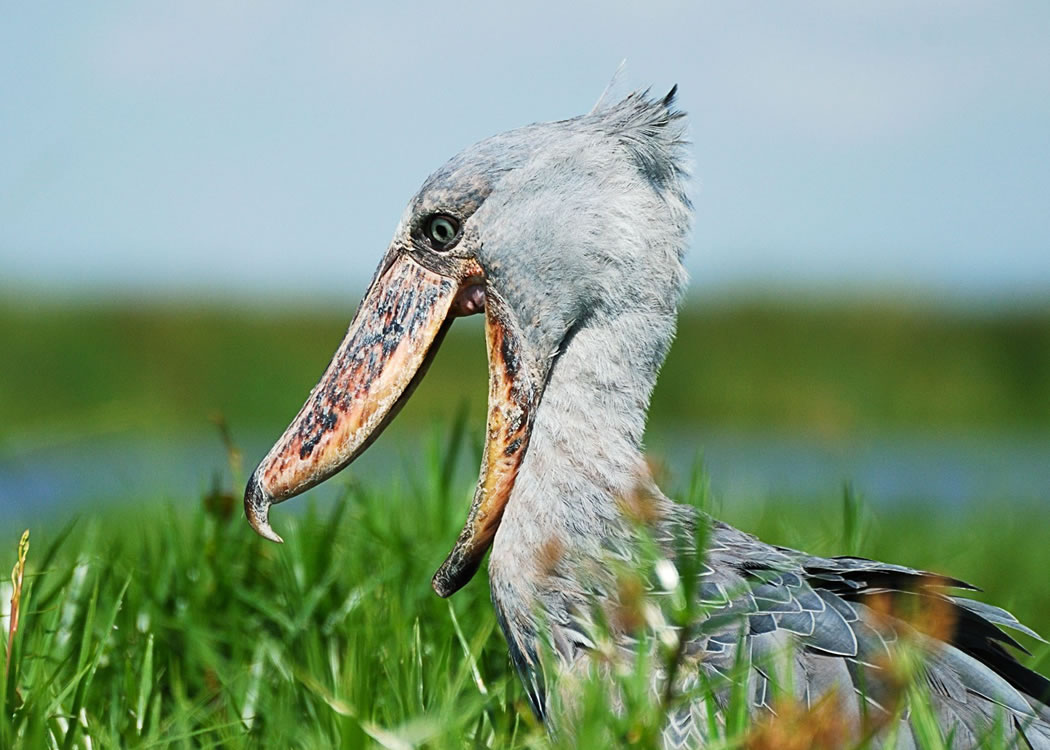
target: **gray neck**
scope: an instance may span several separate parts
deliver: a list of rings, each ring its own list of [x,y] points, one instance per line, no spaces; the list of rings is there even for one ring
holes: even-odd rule
[[[599,558],[603,551],[628,543],[631,527],[624,517],[624,500],[636,497],[640,489],[657,503],[667,502],[652,483],[641,445],[652,388],[674,332],[674,309],[668,304],[664,310],[610,314],[599,311],[579,326],[556,360],[535,418],[529,449],[522,463],[492,548],[489,566],[493,597],[506,620],[529,620],[540,608],[556,619],[579,575],[563,568]],[[557,562],[559,586],[552,584],[551,567]]]

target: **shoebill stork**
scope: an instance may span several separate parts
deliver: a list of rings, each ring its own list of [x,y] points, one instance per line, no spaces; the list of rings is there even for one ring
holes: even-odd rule
[[[1018,646],[1002,627],[1036,635],[1002,609],[952,594],[966,584],[905,567],[850,557],[823,559],[765,542],[666,498],[655,484],[643,454],[643,436],[651,392],[675,332],[676,312],[686,279],[682,264],[692,214],[686,191],[685,116],[674,108],[674,90],[662,99],[638,92],[573,119],[529,126],[489,138],[461,152],[431,176],[411,200],[342,343],[300,412],[255,470],[244,493],[247,519],[258,534],[280,542],[268,520],[270,507],[316,485],[345,467],[376,439],[414,389],[455,317],[484,313],[489,372],[487,429],[480,476],[464,527],[431,584],[445,598],[471,581],[487,551],[491,597],[509,648],[537,716],[545,718],[561,673],[584,669],[594,645],[588,614],[616,599],[616,586],[603,577],[604,559],[635,560],[640,531],[623,499],[644,496],[649,535],[675,554],[671,541],[701,522],[711,524],[697,591],[707,619],[686,630],[679,680],[686,683],[727,674],[743,659],[749,702],[756,716],[772,710],[775,674],[763,664],[787,650],[792,695],[811,705],[826,697],[859,739],[888,702],[893,643],[906,635],[919,646],[933,714],[957,747],[974,747],[997,720],[1019,745],[1050,749],[1050,682],[1020,664],[1004,646]],[[667,746],[700,745],[728,693],[721,687],[714,699],[675,707],[663,732]],[[899,598],[939,612],[951,625],[938,633],[925,633],[895,611]],[[877,732],[873,743],[916,744],[907,712]],[[541,652],[553,651],[554,674],[543,675]],[[636,633],[623,632],[623,644],[637,643]]]

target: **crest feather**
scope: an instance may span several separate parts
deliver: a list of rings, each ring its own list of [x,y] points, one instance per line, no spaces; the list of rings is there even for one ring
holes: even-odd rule
[[[599,128],[609,135],[616,137],[627,150],[641,172],[657,187],[666,188],[687,174],[686,161],[686,114],[675,107],[678,88],[676,83],[665,96],[657,98],[650,96],[650,89],[634,91],[619,101],[610,105],[597,107],[587,116]]]

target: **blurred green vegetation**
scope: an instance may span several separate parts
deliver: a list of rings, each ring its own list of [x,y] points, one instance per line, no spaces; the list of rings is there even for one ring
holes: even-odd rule
[[[13,640],[8,677],[0,685],[0,748],[265,747],[322,748],[573,747],[571,736],[551,743],[531,715],[495,620],[483,571],[450,601],[441,600],[430,590],[430,577],[459,531],[470,477],[452,475],[446,455],[459,440],[435,440],[415,472],[375,487],[347,484],[345,498],[326,509],[308,505],[306,513],[276,512],[273,521],[288,542],[280,547],[261,540],[243,521],[235,493],[216,491],[191,510],[182,502],[179,511],[141,499],[132,514],[115,509],[88,514],[71,529],[42,522],[32,529],[20,625]],[[852,552],[955,575],[986,587],[980,597],[1008,607],[1036,630],[1050,630],[1050,590],[1044,585],[1047,547],[1033,541],[1031,529],[1048,525],[1047,509],[924,510],[884,519],[830,496],[809,504],[783,498],[758,506],[713,511],[773,542],[798,546],[819,554]],[[599,681],[587,701],[579,736],[603,739],[582,746],[647,746],[664,715],[640,703],[612,722],[606,706],[606,684]],[[0,570],[15,563],[20,528],[0,531]],[[1034,653],[1024,661],[1045,670],[1050,664],[1050,646],[1021,637]],[[718,747],[744,747],[750,727],[742,722]],[[932,739],[923,748],[948,747]]]
[[[281,547],[264,543],[239,519],[240,468],[229,487],[211,494],[194,510],[172,510],[136,497],[134,511],[92,509],[69,535],[43,517],[33,528],[22,619],[11,653],[11,671],[0,687],[0,746],[119,747],[415,747],[550,747],[547,737],[528,712],[480,576],[449,603],[433,596],[428,581],[460,529],[471,477],[457,475],[446,453],[460,442],[437,439],[413,472],[397,472],[382,486],[361,486],[344,477],[345,502],[300,514],[275,511],[274,523],[289,543]],[[1050,311],[969,314],[872,303],[810,305],[758,302],[687,309],[653,403],[654,426],[723,425],[805,431],[835,437],[856,431],[906,429],[1045,431],[1050,425]],[[237,433],[281,430],[303,401],[338,345],[352,312],[265,311],[166,305],[37,305],[0,303],[0,440],[9,450],[59,434],[88,434],[108,430],[165,431],[200,428],[215,413],[224,415]],[[1009,608],[1038,631],[1050,631],[1050,590],[1044,583],[1048,551],[1032,531],[1050,523],[1048,509],[1019,506],[915,506],[881,516],[838,498],[778,498],[711,509],[715,515],[771,541],[826,555],[848,552],[941,572],[984,586],[981,598]],[[433,418],[448,418],[464,402],[480,420],[487,388],[481,320],[461,320],[398,423],[410,430]],[[20,529],[0,528],[0,570],[13,563]],[[1050,646],[1025,640],[1033,667],[1050,668]],[[596,736],[609,736],[605,708],[588,719]],[[750,730],[745,726],[723,746],[738,747]]]
[[[859,431],[903,429],[944,430],[1044,430],[1050,427],[1050,311],[964,313],[877,302],[807,305],[770,301],[687,308],[680,319],[679,334],[659,381],[652,408],[653,426],[702,424],[803,431],[833,438]],[[31,442],[55,435],[123,429],[158,432],[203,426],[211,414],[223,413],[235,430],[280,430],[295,413],[335,352],[352,314],[350,307],[329,312],[240,310],[218,306],[107,304],[24,304],[0,301],[0,415],[0,442]],[[421,388],[398,421],[404,426],[450,415],[464,401],[475,417],[484,414],[486,391],[485,353],[480,318],[458,321]]]

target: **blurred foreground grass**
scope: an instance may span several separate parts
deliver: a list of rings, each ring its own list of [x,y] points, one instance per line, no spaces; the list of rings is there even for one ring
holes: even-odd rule
[[[770,301],[687,309],[681,318],[678,336],[657,387],[651,412],[654,426],[722,425],[746,428],[800,430],[834,439],[858,430],[1047,430],[1050,426],[1050,310],[968,314],[889,303],[796,304]],[[327,313],[280,310],[273,312],[165,305],[8,303],[0,302],[0,415],[0,445],[43,442],[56,436],[125,429],[158,433],[204,425],[211,414],[222,413],[237,430],[279,432],[296,412],[333,354],[353,314],[349,307]],[[429,374],[399,420],[400,424],[419,424],[449,415],[463,401],[479,419],[484,413],[487,385],[481,320],[474,318],[457,322]]]
[[[0,747],[60,748],[176,747],[401,748],[422,747],[548,747],[548,740],[529,712],[491,609],[483,572],[449,602],[434,596],[429,578],[459,531],[469,494],[469,479],[449,474],[456,463],[447,453],[461,443],[454,439],[432,449],[420,469],[382,487],[348,485],[341,503],[297,514],[278,509],[273,520],[288,542],[281,547],[260,540],[243,521],[236,492],[212,494],[190,511],[148,504],[84,515],[72,528],[34,527],[11,670],[0,690]],[[1050,632],[1050,590],[1045,583],[1050,551],[1035,532],[1050,523],[1050,509],[986,508],[959,513],[926,509],[886,519],[857,512],[831,491],[826,503],[795,505],[787,499],[745,509],[713,508],[714,513],[768,539],[822,554],[856,553],[958,576],[985,587],[988,600],[1009,608],[1035,629]],[[611,718],[599,700],[579,736],[608,737]],[[20,528],[0,533],[0,569],[14,564]],[[625,717],[616,727],[633,727],[617,741],[647,737],[641,715]],[[1026,640],[1036,653],[1031,663],[1050,669],[1050,647]],[[724,747],[736,747],[746,735],[745,726]],[[0,593],[5,604],[12,590],[9,584]]]
[[[428,581],[458,533],[469,496],[469,478],[449,475],[457,463],[435,447],[425,465],[378,486],[347,485],[343,503],[301,514],[275,511],[275,522],[289,543],[280,548],[259,540],[241,519],[237,487],[173,509],[143,497],[132,507],[86,508],[68,534],[43,519],[33,529],[20,622],[6,679],[0,685],[0,747],[362,747],[545,747],[549,741],[530,715],[494,619],[482,573],[449,603],[432,594]],[[810,431],[833,439],[857,429],[1046,430],[1050,424],[1050,312],[967,315],[874,304],[807,307],[765,303],[688,310],[655,394],[653,426],[711,424]],[[61,435],[124,429],[162,433],[204,425],[211,414],[223,413],[240,434],[277,433],[297,410],[338,344],[352,313],[257,312],[161,306],[0,304],[0,448],[14,449]],[[820,554],[854,553],[958,576],[986,588],[988,600],[1010,609],[1037,630],[1050,631],[1050,588],[1045,583],[1050,554],[1039,531],[1050,523],[1049,508],[925,506],[879,518],[845,515],[835,487],[824,501],[793,502],[791,498],[714,510],[718,516],[766,539]],[[487,388],[480,320],[460,321],[399,423],[411,426],[448,416],[464,401],[480,420]],[[0,528],[0,571],[14,563],[20,529]],[[1050,669],[1048,648],[1030,643],[1044,672]],[[599,736],[608,731],[604,708],[590,717]],[[0,581],[0,607],[7,607],[12,587]]]

